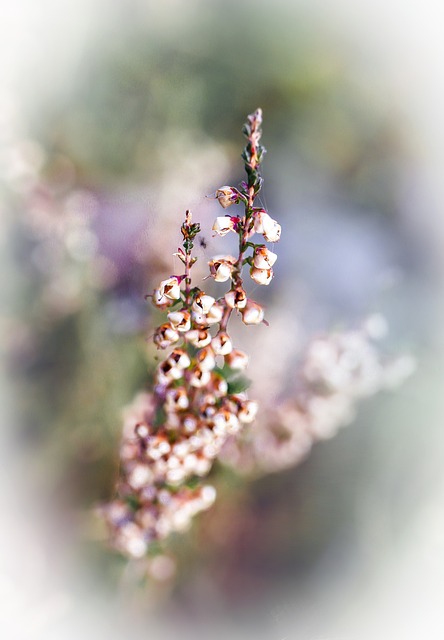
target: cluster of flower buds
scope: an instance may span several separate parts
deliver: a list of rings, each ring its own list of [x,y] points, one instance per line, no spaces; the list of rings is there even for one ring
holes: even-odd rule
[[[273,266],[277,259],[277,255],[263,244],[257,244],[247,240],[255,233],[261,233],[266,242],[276,242],[280,239],[281,229],[280,225],[263,210],[252,207],[247,225],[242,224],[243,220],[233,216],[217,217],[212,229],[218,236],[224,236],[231,231],[241,234],[242,255],[251,247],[253,251],[251,256],[243,258],[245,262],[251,265],[250,275],[256,284],[269,285],[273,276]],[[209,262],[210,273],[217,282],[225,281],[234,276],[236,260],[233,256],[218,256]]]
[[[263,406],[260,417],[251,428],[248,441],[230,441],[222,453],[223,460],[247,471],[265,472],[278,471],[298,463],[308,454],[314,442],[333,437],[341,427],[350,423],[355,414],[357,400],[370,396],[383,389],[391,389],[402,383],[414,371],[415,363],[411,356],[405,355],[392,359],[383,358],[374,342],[377,337],[373,332],[373,327],[383,325],[383,317],[375,315],[370,317],[361,329],[338,332],[316,336],[309,342],[294,377],[295,384],[289,390],[288,396],[282,399],[280,405]]]
[[[212,228],[216,235],[223,236],[231,232],[239,234],[239,247],[242,264],[250,264],[250,275],[256,284],[268,285],[273,277],[273,266],[277,259],[277,254],[267,248],[265,244],[251,242],[250,238],[255,234],[261,234],[265,242],[274,243],[280,240],[281,232],[281,226],[263,208],[254,206],[254,201],[262,185],[262,179],[259,174],[259,166],[265,150],[260,144],[262,113],[259,109],[249,117],[244,129],[248,142],[243,153],[248,181],[243,183],[240,190],[233,187],[224,186],[216,191],[216,197],[223,208],[242,202],[245,207],[245,215],[241,217],[232,215],[217,217]],[[235,285],[239,284],[238,266],[236,260],[231,256],[218,256],[209,263],[211,276],[217,281],[225,281],[231,278]],[[251,248],[253,253],[247,257],[246,253]]]
[[[167,318],[154,332],[153,340],[158,349],[166,352],[155,373],[153,393],[138,400],[126,420],[120,452],[121,468],[117,498],[102,510],[111,529],[113,543],[119,550],[136,557],[144,555],[151,541],[165,538],[171,531],[186,529],[195,514],[209,507],[215,499],[215,489],[200,484],[229,438],[237,435],[245,425],[254,422],[258,409],[257,403],[248,399],[241,373],[248,365],[248,354],[235,348],[228,332],[228,321],[235,310],[247,326],[264,322],[264,311],[258,303],[249,298],[243,286],[242,267],[249,263],[251,278],[258,284],[269,284],[273,275],[272,268],[278,256],[262,243],[254,244],[248,239],[255,233],[261,233],[266,242],[275,242],[280,237],[280,227],[263,209],[253,206],[263,180],[259,177],[259,164],[265,150],[259,144],[260,136],[261,110],[248,117],[245,133],[248,141],[243,154],[248,180],[240,189],[224,186],[216,191],[216,197],[223,208],[242,203],[245,209],[243,215],[218,217],[212,229],[221,236],[233,231],[239,235],[239,252],[237,257],[227,255],[214,257],[209,263],[210,276],[217,282],[229,282],[229,290],[218,299],[199,288],[191,286],[191,269],[196,260],[192,255],[193,243],[201,227],[193,222],[189,210],[181,229],[184,244],[175,255],[184,266],[184,273],[164,279],[150,296],[156,308],[167,311]]]
[[[183,484],[184,478],[192,475],[203,476],[207,474],[211,464],[203,445],[204,439],[197,428],[197,421],[193,419],[184,420],[189,435],[194,434],[194,438],[191,442],[182,434],[174,441],[166,428],[157,429],[153,426],[156,410],[156,399],[153,394],[140,393],[125,412],[123,435],[120,449],[121,475],[118,486],[119,497],[104,506],[102,512],[112,533],[112,543],[121,552],[134,557],[142,557],[146,553],[150,542],[164,538],[173,531],[182,531],[188,528],[194,515],[210,507],[216,498],[215,489],[209,485],[190,487]]]

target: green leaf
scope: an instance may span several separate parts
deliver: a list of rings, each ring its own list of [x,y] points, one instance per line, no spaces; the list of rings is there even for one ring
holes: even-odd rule
[[[165,423],[166,419],[166,413],[162,406],[158,406],[155,413],[153,424],[154,427],[158,427]]]
[[[153,540],[149,542],[147,554],[152,557],[163,553],[164,552],[162,543],[161,543],[157,540]]]
[[[135,496],[134,495],[130,495],[125,498],[125,501],[132,511],[137,511],[140,507],[140,503],[139,499]]]
[[[234,394],[242,392],[248,389],[252,381],[241,374],[240,376],[234,379],[228,381],[228,394]]]
[[[201,478],[197,476],[192,476],[192,477],[188,479],[185,483],[186,487],[192,490],[196,489],[199,485],[201,481]]]

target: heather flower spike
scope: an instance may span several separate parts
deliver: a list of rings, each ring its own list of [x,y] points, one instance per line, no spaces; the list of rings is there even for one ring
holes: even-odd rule
[[[218,216],[212,229],[219,237],[231,232],[238,235],[238,256],[224,255],[214,257],[209,263],[209,276],[216,283],[229,283],[217,298],[192,285],[191,271],[196,259],[192,254],[194,241],[201,227],[193,222],[191,213],[187,211],[181,229],[183,244],[174,255],[179,259],[181,272],[161,281],[151,297],[155,307],[168,313],[154,333],[153,340],[158,349],[168,351],[156,368],[153,392],[138,397],[125,421],[120,453],[121,466],[116,498],[102,508],[110,530],[112,544],[123,553],[137,558],[145,555],[153,542],[164,539],[173,531],[183,531],[188,528],[194,515],[211,507],[216,497],[214,488],[205,484],[204,480],[229,437],[234,437],[256,417],[258,404],[248,399],[245,392],[235,394],[230,391],[231,383],[239,389],[239,373],[247,367],[249,355],[234,346],[227,327],[234,309],[246,325],[265,323],[263,307],[249,298],[243,279],[243,267],[248,263],[251,277],[256,283],[268,285],[273,277],[272,267],[278,258],[262,241],[275,242],[280,237],[280,225],[263,209],[254,205],[262,184],[260,166],[265,150],[260,144],[262,113],[259,109],[249,116],[243,130],[247,140],[243,155],[247,177],[240,187],[223,186],[216,190],[215,196],[222,208],[242,204],[245,210],[232,216]],[[256,244],[250,240],[254,233],[262,234],[261,242]]]

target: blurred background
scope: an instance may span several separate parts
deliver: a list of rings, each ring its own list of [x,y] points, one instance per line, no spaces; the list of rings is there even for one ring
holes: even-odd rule
[[[443,638],[439,596],[444,585],[442,386],[443,181],[444,95],[440,68],[444,47],[440,33],[441,6],[434,2],[306,1],[165,0],[3,1],[0,10],[0,139],[2,300],[0,320],[2,361],[0,619],[10,638],[133,637],[177,638],[212,637],[319,640]],[[270,386],[292,375],[293,357],[317,331],[358,326],[367,315],[378,311],[387,318],[389,331],[381,347],[389,354],[414,354],[418,369],[400,389],[364,400],[351,426],[320,445],[299,466],[250,480],[221,466],[213,478],[219,497],[213,509],[197,518],[190,533],[172,538],[161,561],[146,572],[109,550],[91,510],[113,494],[123,407],[145,386],[154,363],[145,341],[160,318],[143,297],[176,269],[172,255],[180,241],[179,225],[187,208],[202,225],[204,242],[196,248],[200,263],[229,250],[229,240],[211,238],[211,223],[220,210],[210,196],[219,186],[242,181],[242,123],[260,105],[264,113],[263,204],[283,228],[273,286],[252,292],[266,307],[271,326],[236,331],[237,345],[253,351],[251,397],[267,388],[256,369],[282,350],[280,321],[292,319],[294,353],[272,368]]]

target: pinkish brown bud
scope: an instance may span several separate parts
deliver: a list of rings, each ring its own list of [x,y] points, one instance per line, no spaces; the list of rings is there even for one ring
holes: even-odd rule
[[[273,266],[277,259],[277,255],[271,251],[264,245],[260,245],[255,247],[253,263],[255,268],[262,269],[269,269]]]
[[[210,309],[206,317],[206,321],[208,325],[218,324],[221,320],[223,315],[223,307],[217,304],[214,304]]]
[[[170,323],[164,323],[157,328],[153,337],[154,343],[160,348],[164,349],[170,346],[179,340],[179,334],[177,330],[172,327]]]
[[[212,391],[215,396],[219,398],[226,396],[228,389],[228,384],[226,380],[222,376],[218,375],[213,372],[211,384]]]
[[[195,297],[192,305],[192,309],[198,313],[204,315],[206,315],[214,304],[216,299],[211,296],[207,295],[201,291],[195,295]]]
[[[245,324],[250,325],[260,324],[264,318],[264,312],[261,306],[255,302],[249,299],[247,302],[246,307],[241,311],[242,315],[242,319]]]
[[[157,460],[171,451],[171,447],[168,441],[165,436],[157,435],[152,437],[149,442],[149,445],[147,449],[147,456],[154,460]]]
[[[230,291],[225,294],[225,300],[228,306],[233,309],[235,308],[240,309],[244,308],[247,302],[247,296],[245,292],[242,287],[238,287],[235,289]]]
[[[226,332],[221,331],[212,339],[211,345],[213,350],[216,355],[226,355],[231,352],[233,348],[231,340]]]
[[[235,220],[228,216],[220,216],[222,217],[217,217],[213,225],[212,230],[218,235],[222,237],[229,233],[231,231],[235,232]]]
[[[178,248],[178,251],[174,253],[173,252],[173,256],[177,257],[184,263],[182,264],[186,264],[186,255],[182,248]]]
[[[161,293],[159,289],[155,289],[151,298],[153,305],[157,307],[158,308],[163,309],[172,305],[174,302],[173,300],[167,297]]]
[[[255,418],[257,414],[258,410],[258,406],[257,402],[249,400],[243,403],[238,413],[238,417],[241,422],[246,423],[251,423]]]
[[[195,325],[203,327],[207,327],[207,320],[206,316],[193,310],[191,314],[192,321]]]
[[[214,416],[212,420],[214,425],[213,429],[217,435],[223,435],[229,433],[235,433],[239,430],[240,426],[239,421],[236,415],[231,412],[227,409],[220,409]]]
[[[260,210],[255,213],[255,220],[254,229],[256,233],[261,233],[264,235],[264,239],[268,242],[276,242],[280,239],[281,231],[281,227],[276,220],[272,219],[269,215],[265,210]]]
[[[189,367],[191,363],[190,358],[186,351],[183,349],[174,349],[167,360],[172,363],[172,365],[180,369],[185,369]]]
[[[199,368],[203,370],[208,371],[212,370],[216,365],[215,355],[213,351],[210,347],[205,347],[199,351],[196,355],[196,360]]]
[[[181,295],[180,284],[180,280],[177,276],[173,276],[161,282],[158,289],[160,296],[164,296],[172,300],[176,300],[180,299]]]
[[[242,351],[237,349],[233,349],[230,353],[225,356],[225,362],[230,368],[238,370],[242,370],[246,368],[248,364],[249,359],[247,354]]]
[[[210,274],[216,282],[224,282],[231,278],[236,260],[233,256],[227,255],[229,256],[218,256],[209,261],[208,264],[210,268]]]
[[[253,266],[250,270],[250,276],[257,284],[262,285],[267,285],[271,282],[273,275],[273,269],[259,269]]]
[[[180,379],[183,375],[183,370],[176,366],[174,362],[168,359],[161,363],[158,367],[156,371],[156,379],[158,383],[163,386],[167,386],[171,384],[174,380]]]
[[[173,311],[168,314],[168,318],[171,324],[177,331],[181,332],[185,332],[189,330],[191,326],[191,319],[189,311],[181,310],[183,311]]]
[[[182,422],[185,433],[190,434],[195,432],[197,427],[197,417],[191,414],[188,414],[183,417],[183,421]]]
[[[210,372],[197,367],[192,370],[190,375],[189,380],[190,385],[199,388],[203,387],[207,385],[211,378]]]
[[[239,202],[239,194],[235,188],[228,186],[224,186],[218,189],[217,188],[215,195],[219,202],[219,203],[224,209],[227,208],[233,204]]]
[[[188,408],[189,404],[189,400],[185,388],[181,387],[176,388],[168,389],[166,393],[166,408],[172,410],[184,410]]]
[[[191,343],[194,347],[200,348],[204,347],[210,344],[212,337],[207,329],[194,329],[187,332],[185,337],[187,341]]]

